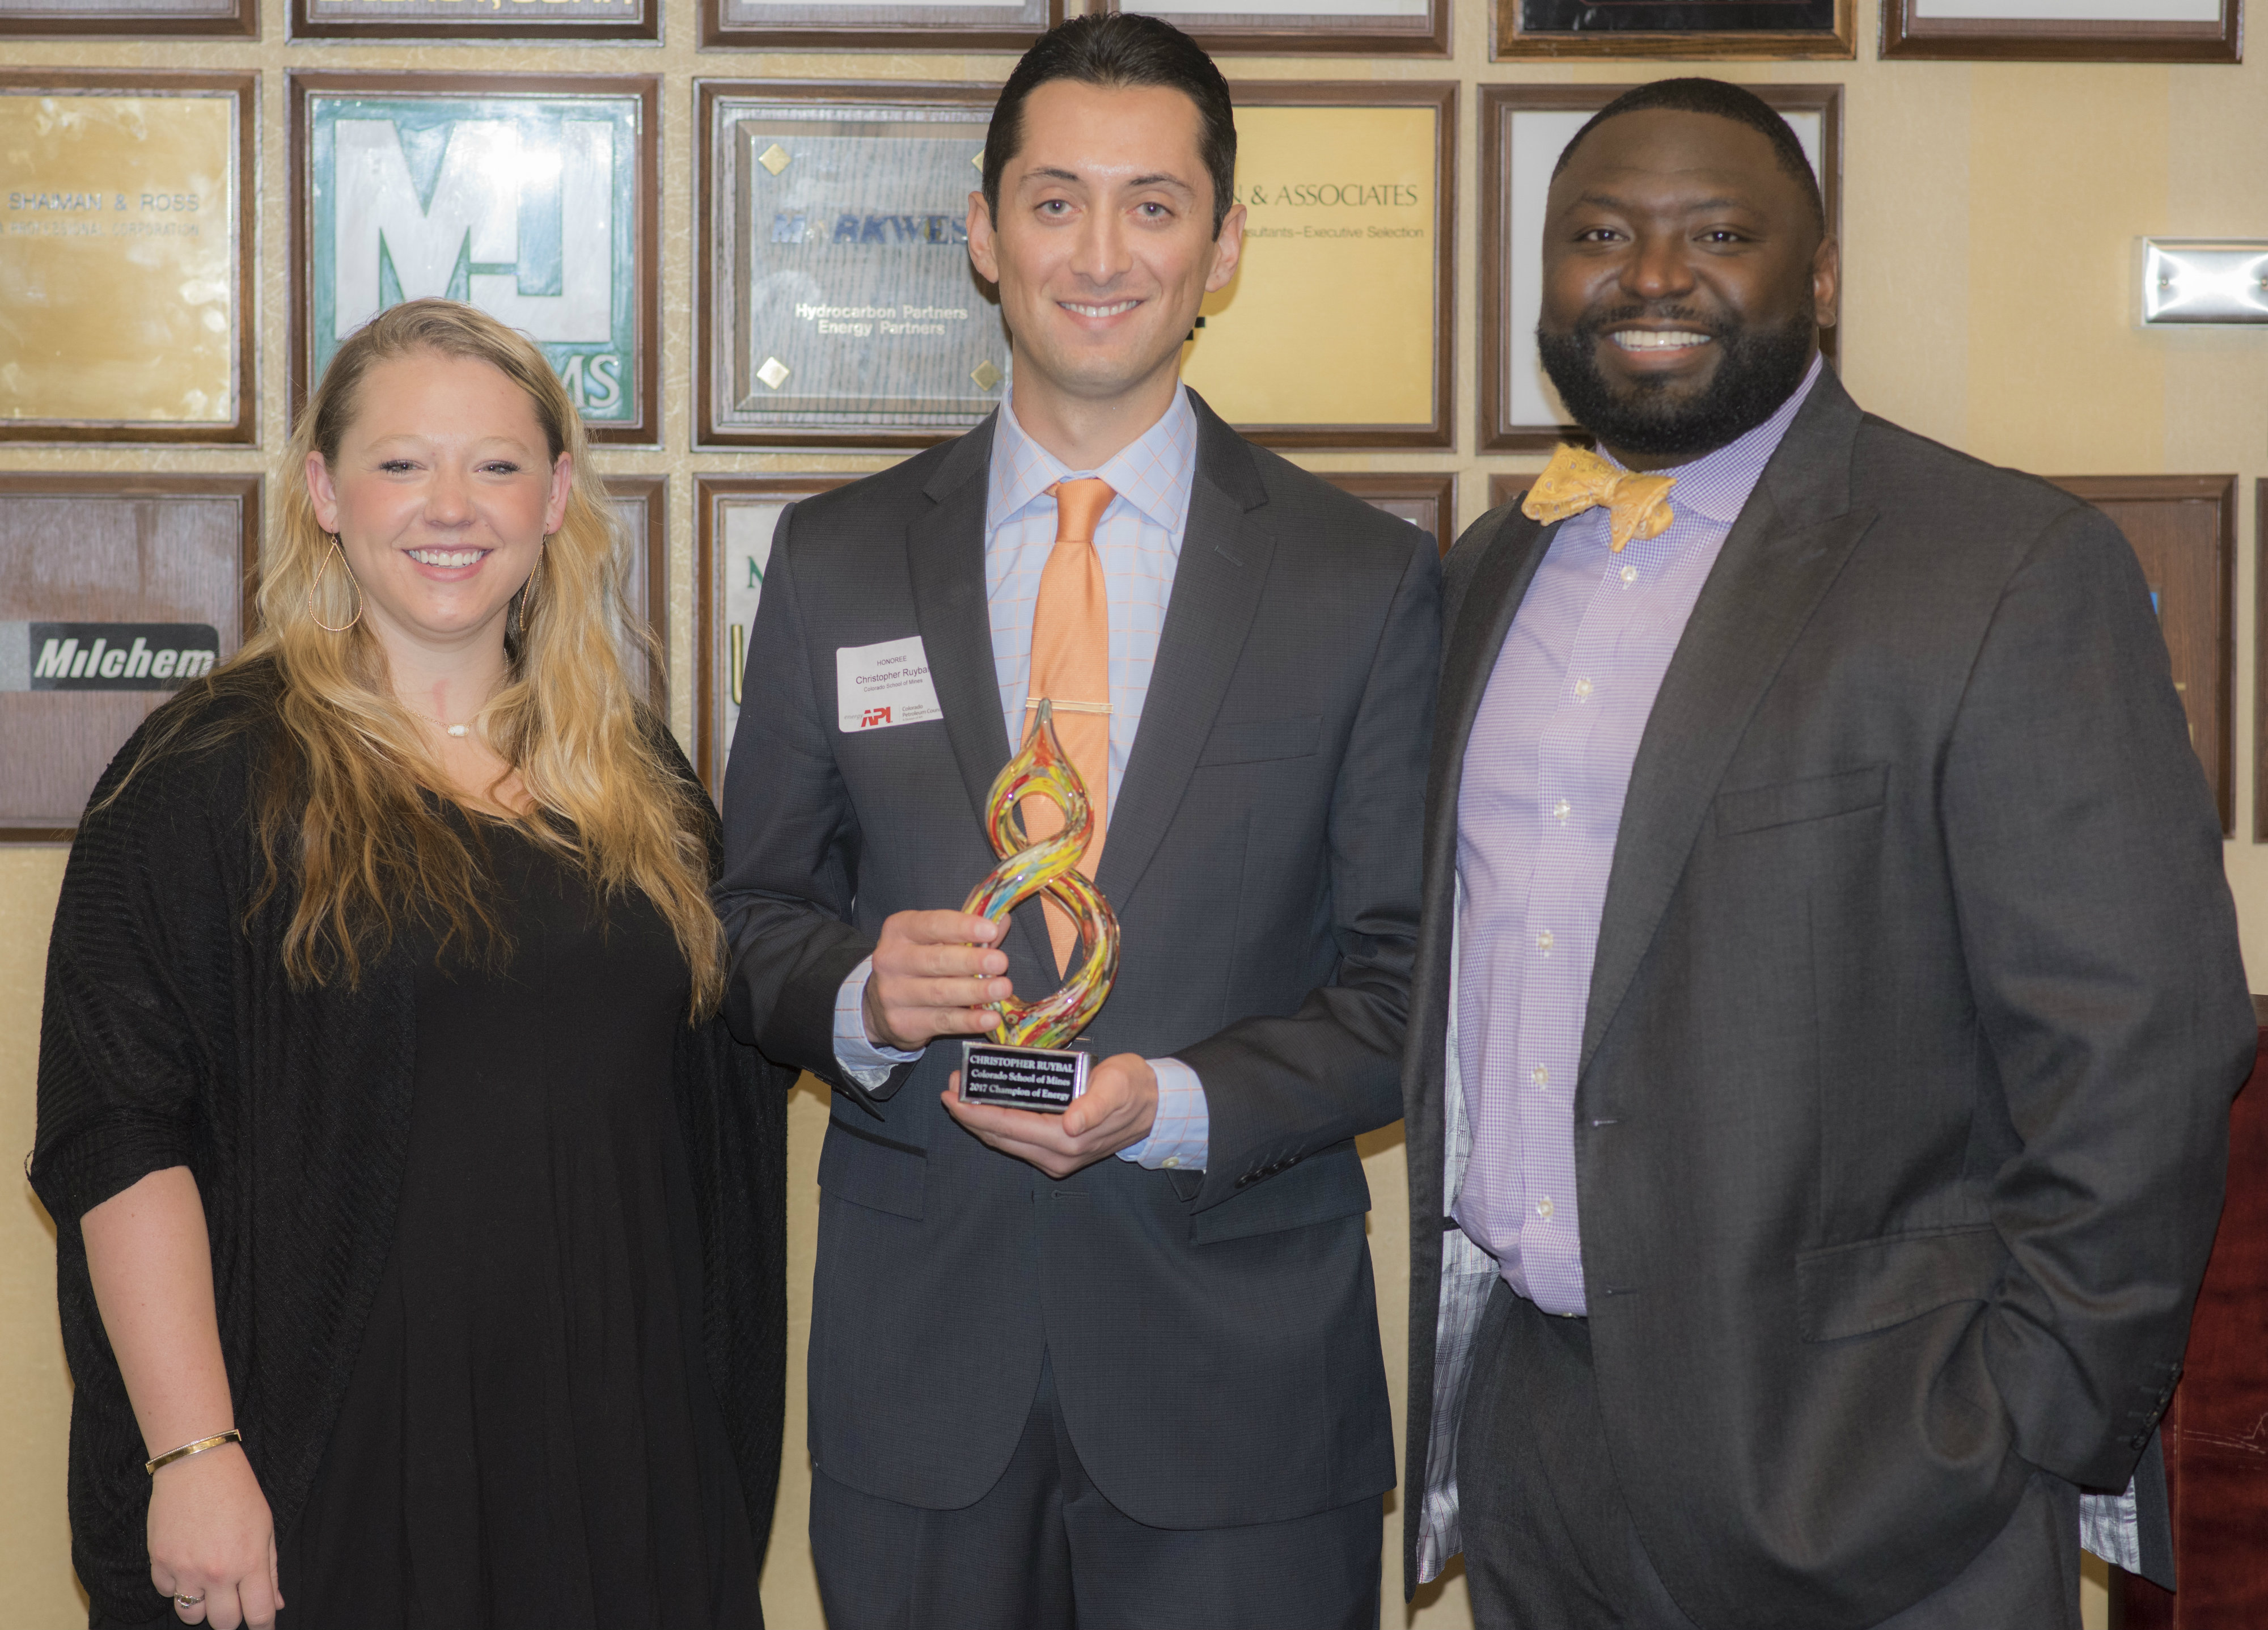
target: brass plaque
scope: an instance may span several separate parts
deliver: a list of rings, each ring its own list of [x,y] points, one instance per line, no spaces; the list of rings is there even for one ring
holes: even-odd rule
[[[1444,232],[1454,181],[1447,173],[1443,136],[1455,128],[1448,88],[1415,85],[1381,87],[1306,86],[1304,104],[1270,103],[1265,93],[1303,95],[1302,88],[1239,86],[1236,196],[1247,210],[1241,263],[1228,286],[1205,298],[1201,324],[1185,354],[1183,377],[1219,414],[1256,439],[1292,445],[1436,445],[1447,442],[1451,306]],[[1358,92],[1401,95],[1399,103],[1355,100]]]
[[[0,419],[66,426],[180,426],[226,431],[239,422],[239,96],[232,91],[70,94],[0,90]]]

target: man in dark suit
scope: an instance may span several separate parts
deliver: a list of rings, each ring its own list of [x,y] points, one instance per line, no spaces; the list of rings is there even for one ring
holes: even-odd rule
[[[1438,565],[1430,540],[1241,439],[1178,382],[1179,355],[1204,293],[1233,275],[1241,232],[1227,86],[1186,35],[1141,16],[1087,16],[1045,36],[1003,89],[969,221],[974,264],[998,286],[1013,343],[1012,396],[976,431],[784,515],[770,561],[725,797],[728,859],[718,901],[737,956],[727,1012],[739,1035],[831,1084],[809,1370],[813,1550],[833,1626],[1368,1627],[1377,1619],[1381,1495],[1394,1480],[1388,1409],[1364,1229],[1369,1197],[1352,1139],[1394,1118],[1419,879],[1416,845],[1438,645]],[[981,810],[1041,697],[1106,819],[1085,864],[1123,928],[1117,983],[1091,1028],[1092,1088],[1060,1117],[961,1102],[958,1041],[990,1025],[986,1002],[1053,989],[1070,948],[1068,925],[1021,907],[1004,931],[955,909],[995,864]]]
[[[1648,85],[1611,104],[1571,143],[1548,196],[1539,343],[1554,383],[1606,456],[1565,448],[1523,499],[1476,522],[1448,557],[1440,717],[1428,778],[1425,904],[1405,1076],[1413,1243],[1408,1533],[1412,1583],[1463,1550],[1479,1623],[1536,1630],[1956,1630],[2076,1624],[2080,1490],[2124,1491],[2172,1387],[2221,1198],[2228,1109],[2254,1036],[2215,822],[2136,561],[2108,520],[2037,479],[1988,468],[1865,415],[1819,363],[1817,326],[1833,319],[1837,267],[1813,176],[1792,131],[1753,94],[1710,80]]]

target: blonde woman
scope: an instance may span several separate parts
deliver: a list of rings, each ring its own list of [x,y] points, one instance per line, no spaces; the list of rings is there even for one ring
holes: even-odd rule
[[[98,1626],[188,1624],[739,1630],[761,1624],[755,1583],[776,1484],[783,1374],[782,1081],[711,1020],[723,985],[722,944],[707,898],[714,815],[666,733],[628,688],[609,634],[616,590],[605,504],[576,414],[539,350],[471,307],[420,299],[386,312],[342,346],[296,431],[254,637],[239,657],[158,711],[98,786],[67,869],[47,977],[33,1184],[58,1224],[60,1302],[75,1393],[70,1493],[76,1561]]]

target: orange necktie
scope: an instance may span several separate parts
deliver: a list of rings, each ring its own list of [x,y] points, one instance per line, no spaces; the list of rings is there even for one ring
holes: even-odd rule
[[[1610,551],[1620,552],[1633,537],[1649,541],[1670,526],[1674,514],[1667,496],[1676,478],[1621,471],[1592,451],[1563,443],[1528,491],[1521,508],[1528,518],[1547,524],[1580,513],[1596,505],[1609,508]]]
[[[1034,612],[1031,666],[1024,723],[1028,731],[1041,698],[1050,698],[1057,736],[1086,787],[1094,816],[1094,834],[1078,866],[1079,874],[1092,879],[1103,847],[1109,770],[1109,624],[1106,579],[1094,540],[1097,525],[1115,494],[1106,481],[1093,477],[1060,482],[1049,489],[1058,507],[1057,539],[1040,579]],[[1077,928],[1071,916],[1050,897],[1043,897],[1045,916],[1059,971],[1067,971],[1077,948]],[[1059,832],[1064,823],[1060,811],[1043,797],[1024,799],[1020,811],[1027,836],[1035,839]]]

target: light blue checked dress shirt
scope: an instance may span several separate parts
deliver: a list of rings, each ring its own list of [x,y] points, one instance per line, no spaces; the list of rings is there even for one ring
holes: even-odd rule
[[[1471,1155],[1453,1212],[1462,1229],[1496,1259],[1506,1283],[1549,1313],[1586,1314],[1573,1143],[1573,1095],[1602,910],[1634,760],[1665,674],[1725,539],[1821,371],[1816,358],[1801,386],[1771,417],[1723,448],[1671,470],[1673,522],[1659,536],[1610,551],[1607,511],[1598,507],[1566,520],[1555,534],[1502,646],[1467,746],[1458,804],[1458,1066],[1471,1133]]]
[[[1116,495],[1097,526],[1094,542],[1104,570],[1109,616],[1111,707],[1106,832],[1140,720],[1185,531],[1196,464],[1197,422],[1185,391],[1176,390],[1169,410],[1143,435],[1095,470],[1071,470],[1023,431],[1008,401],[999,409],[990,455],[986,515],[985,572],[996,676],[1009,740],[1023,740],[1034,611],[1041,574],[1057,539],[1057,505],[1048,489],[1061,480],[1097,476]],[[1204,1169],[1209,1145],[1209,1112],[1197,1073],[1177,1059],[1150,1059],[1158,1078],[1158,1109],[1149,1138],[1118,1153],[1119,1158],[1151,1168]],[[872,959],[853,969],[837,995],[834,1044],[838,1064],[863,1086],[879,1086],[893,1066],[921,1056],[873,1046],[864,1031],[863,999]]]

